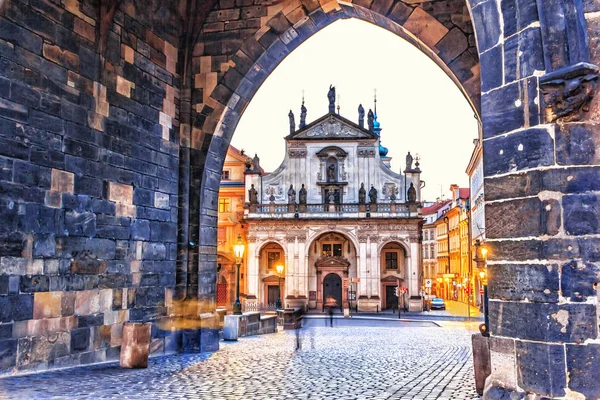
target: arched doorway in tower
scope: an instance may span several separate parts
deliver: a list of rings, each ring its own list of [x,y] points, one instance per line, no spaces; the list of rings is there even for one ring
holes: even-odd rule
[[[342,309],[342,291],[342,278],[338,274],[334,273],[330,273],[323,279],[323,291],[324,307],[338,308]]]

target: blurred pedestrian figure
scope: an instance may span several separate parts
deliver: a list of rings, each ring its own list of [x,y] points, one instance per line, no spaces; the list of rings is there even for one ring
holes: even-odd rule
[[[302,321],[301,319],[299,324],[300,326],[295,329],[296,341],[296,351],[301,350],[301,342],[300,331],[302,328]]]
[[[329,316],[330,320],[330,327],[333,327],[333,306],[330,306],[328,309]]]

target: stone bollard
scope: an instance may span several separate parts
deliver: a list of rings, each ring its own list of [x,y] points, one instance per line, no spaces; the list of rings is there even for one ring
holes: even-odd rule
[[[478,333],[472,335],[473,359],[475,379],[476,389],[477,393],[481,396],[483,393],[486,379],[491,373],[491,360],[489,342],[489,337],[485,337]]]
[[[120,357],[120,366],[123,368],[147,368],[148,364],[149,350],[151,331],[151,323],[125,322],[123,328],[122,341]]]
[[[226,341],[237,341],[238,339],[241,319],[245,316],[242,315],[226,315],[224,319],[223,339]]]

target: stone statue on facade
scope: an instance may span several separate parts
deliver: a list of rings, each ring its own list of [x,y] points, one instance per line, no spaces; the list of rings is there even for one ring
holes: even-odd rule
[[[331,113],[335,113],[335,107],[336,91],[335,87],[332,85],[331,84],[327,95],[329,102],[329,112]]]
[[[361,128],[364,128],[364,123],[365,111],[361,103],[358,108],[358,123]]]
[[[303,183],[299,192],[299,203],[302,204],[306,204],[307,200],[307,192]]]
[[[306,125],[306,122],[307,110],[304,104],[304,100],[301,106],[300,120],[299,129],[303,129]]]
[[[253,168],[253,161],[251,157],[247,157],[245,161],[245,167],[247,171],[251,171]]]
[[[359,203],[361,204],[365,204],[366,200],[366,190],[364,186],[364,183],[361,183],[361,186],[359,190]]]
[[[293,134],[295,131],[295,118],[293,113],[291,109],[288,115],[289,118],[290,134]]]
[[[328,194],[328,200],[330,204],[336,203],[335,202],[335,193],[334,189],[330,188],[329,187]]]
[[[407,199],[409,203],[415,203],[417,198],[417,195],[416,190],[413,183],[411,181],[410,186],[407,191]]]
[[[334,164],[330,164],[328,168],[327,176],[328,178],[328,182],[334,182],[336,181],[335,176],[335,166]]]
[[[410,153],[409,151],[406,157],[406,170],[412,170],[413,157],[412,156]]]
[[[294,189],[292,184],[291,184],[287,194],[288,196],[288,204],[294,204],[296,199],[296,192]]]
[[[373,204],[377,203],[377,188],[376,190],[372,184],[370,189],[369,194],[370,203],[374,203]]]
[[[248,190],[249,198],[249,203],[252,204],[258,204],[258,195],[257,191],[254,187],[254,184],[251,184],[251,188]]]
[[[368,130],[372,132],[374,132],[374,114],[372,110],[370,108],[367,115]]]

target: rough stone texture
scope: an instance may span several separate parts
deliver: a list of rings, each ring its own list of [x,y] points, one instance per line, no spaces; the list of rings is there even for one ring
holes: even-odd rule
[[[169,312],[168,292],[179,298],[199,299],[208,312],[214,308],[216,253],[214,235],[200,235],[216,227],[218,182],[210,177],[218,176],[235,126],[255,92],[281,60],[314,33],[340,18],[357,17],[397,33],[424,49],[459,84],[481,116],[484,150],[487,238],[499,252],[489,252],[491,270],[501,264],[520,265],[514,292],[507,290],[509,279],[490,280],[492,330],[513,344],[496,353],[492,336],[492,382],[510,382],[501,387],[492,383],[487,393],[506,396],[518,386],[517,378],[502,381],[507,366],[516,359],[515,338],[570,345],[598,335],[597,310],[593,302],[594,264],[600,260],[597,213],[598,159],[597,96],[576,122],[544,123],[539,85],[547,72],[559,73],[579,62],[598,62],[599,46],[596,33],[598,2],[508,0],[370,1],[255,0],[183,2],[122,0],[105,37],[99,36],[98,2],[35,0],[9,2],[0,18],[0,219],[0,332],[7,338],[0,338],[2,373],[11,369],[28,370],[116,359],[124,320],[155,320]],[[593,345],[581,345],[567,359],[571,388],[597,398],[597,390],[583,383]],[[538,285],[554,282],[555,265],[559,266],[561,289],[568,297],[566,304],[556,305],[552,294],[540,292]],[[59,319],[66,328],[57,346],[39,332]],[[37,295],[62,291],[60,318],[56,301],[47,309],[34,303]],[[194,332],[189,342],[197,349],[214,346],[214,334]],[[523,383],[531,390],[547,391],[547,373],[534,382],[526,378],[536,373],[523,369]],[[165,349],[177,343],[154,331],[152,349]],[[548,275],[537,266],[552,259]],[[536,302],[522,302],[524,296],[536,297]]]
[[[136,254],[136,243],[161,245],[167,250],[149,259],[157,278],[154,282],[156,303],[164,303],[165,292],[174,286],[177,211],[172,202],[177,193],[179,144],[177,135],[164,137],[159,114],[169,114],[171,127],[178,126],[177,72],[175,68],[181,16],[177,1],[157,2],[157,8],[124,0],[109,28],[104,64],[98,54],[97,28],[99,24],[97,2],[35,0],[31,2],[10,2],[0,17],[0,213],[0,332],[12,331],[7,337],[1,336],[0,375],[11,370],[31,370],[96,362],[118,358],[119,343],[111,341],[111,332],[118,331],[131,312],[143,313],[149,321],[161,316],[149,304],[122,302],[123,290],[140,286],[129,266],[132,261],[147,262],[143,253]],[[134,235],[132,226],[155,223],[153,237]],[[146,191],[144,196],[134,197],[133,187]],[[155,339],[164,342],[164,335],[155,334]]]

